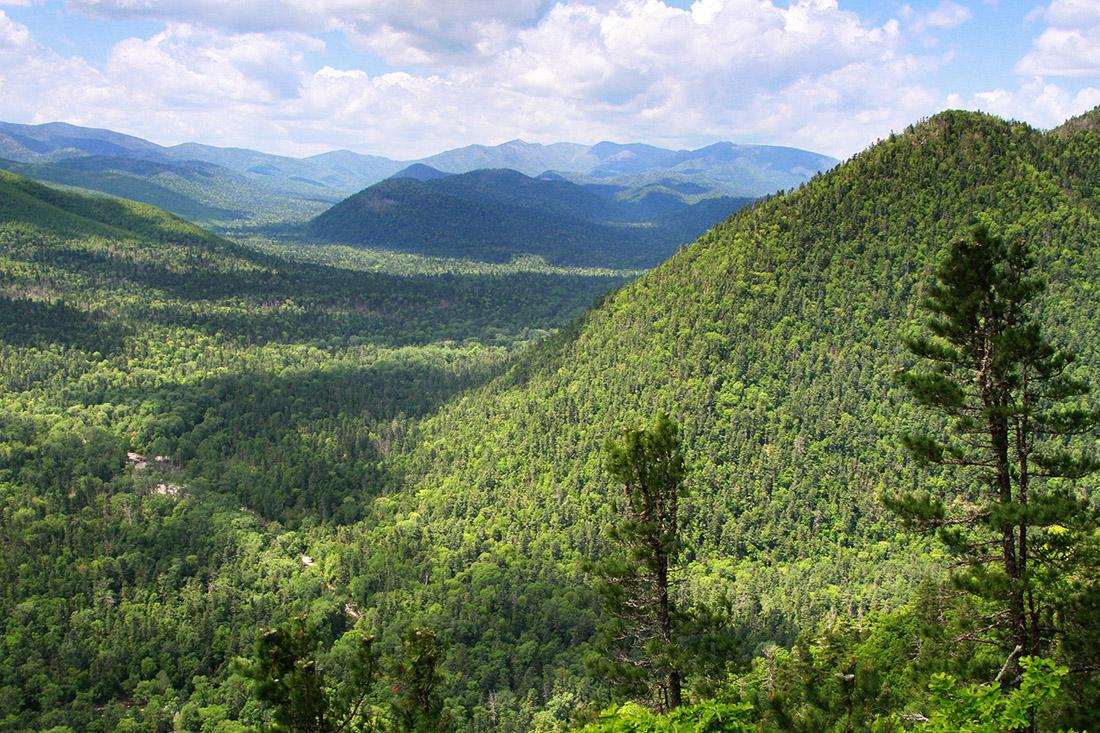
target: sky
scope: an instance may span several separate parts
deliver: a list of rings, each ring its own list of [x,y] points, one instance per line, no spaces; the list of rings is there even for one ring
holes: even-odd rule
[[[722,140],[795,146],[845,158],[888,134],[946,108],[978,109],[1048,128],[1100,104],[1100,0],[791,0],[219,0],[0,0],[0,120],[25,123],[60,121],[130,133],[165,145],[188,141],[303,156],[340,148],[406,160],[473,143],[492,145],[516,138],[539,143],[617,141],[692,148]]]

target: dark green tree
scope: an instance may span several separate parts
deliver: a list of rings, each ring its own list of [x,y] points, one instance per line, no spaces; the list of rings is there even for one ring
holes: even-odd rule
[[[620,442],[608,438],[605,447],[609,474],[624,486],[619,508],[624,520],[609,533],[621,551],[591,566],[598,580],[605,620],[598,639],[600,654],[593,666],[624,694],[648,700],[661,710],[674,709],[682,704],[683,666],[676,633],[686,618],[674,597],[672,575],[681,560],[683,548],[679,522],[679,503],[688,493],[683,481],[685,472],[678,428],[667,414],[660,415],[652,428],[626,430]]]
[[[254,659],[241,665],[242,673],[254,682],[254,696],[272,711],[273,724],[268,728],[272,731],[285,731],[319,733],[374,730],[374,722],[364,715],[364,706],[373,678],[378,670],[378,659],[370,634],[362,634],[357,638],[354,653],[347,662],[346,677],[342,684],[336,686],[326,679],[317,659],[319,640],[316,628],[302,615],[283,625],[263,630],[256,641]]]
[[[1010,657],[1003,680],[1012,685],[1019,683],[1020,657],[1040,655],[1049,649],[1055,629],[1058,577],[1070,573],[1063,550],[1066,534],[1086,532],[1096,518],[1086,499],[1076,493],[1074,481],[1098,469],[1094,456],[1073,450],[1073,439],[1094,429],[1099,414],[1083,404],[1090,385],[1072,375],[1073,355],[1056,349],[1042,332],[1034,304],[1045,284],[1032,274],[1035,259],[1023,241],[1007,242],[979,226],[969,236],[951,242],[925,298],[927,335],[907,340],[908,349],[923,362],[921,367],[900,372],[899,380],[920,405],[930,408],[947,421],[944,430],[904,434],[903,444],[922,463],[958,467],[963,473],[947,501],[926,491],[888,498],[887,502],[911,526],[934,529],[965,567],[957,578],[966,589],[993,602],[989,627],[1001,632]]]
[[[393,721],[400,733],[441,733],[449,729],[439,689],[442,681],[439,665],[446,651],[445,645],[440,641],[432,629],[414,627],[408,630],[402,645],[402,654],[394,663],[391,671],[393,699],[392,703]]]

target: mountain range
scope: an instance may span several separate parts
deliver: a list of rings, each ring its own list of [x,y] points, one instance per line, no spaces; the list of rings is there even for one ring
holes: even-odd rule
[[[513,141],[496,146],[471,145],[414,161],[399,161],[341,150],[299,159],[245,149],[216,147],[193,143],[165,147],[130,135],[60,123],[33,125],[0,123],[0,167],[40,180],[94,190],[153,204],[199,222],[226,226],[296,221],[312,218],[340,200],[418,162],[444,172],[459,173],[482,168],[509,168],[534,177],[549,171],[576,183],[603,183],[621,197],[641,197],[650,192],[669,193],[690,203],[707,196],[755,197],[797,185],[837,161],[825,156],[791,148],[720,143],[694,151],[673,151],[650,146],[601,143],[591,146],[569,143],[544,145]]]
[[[423,164],[415,164],[337,204],[308,223],[304,231],[304,239],[391,249],[429,255],[506,262],[518,256],[535,255],[553,264],[629,268],[652,267],[742,206],[752,203],[753,198],[709,197],[690,204],[677,197],[653,191],[638,198],[619,198],[606,187],[581,186],[552,174],[532,178],[512,169],[484,169],[458,174],[449,174]]]

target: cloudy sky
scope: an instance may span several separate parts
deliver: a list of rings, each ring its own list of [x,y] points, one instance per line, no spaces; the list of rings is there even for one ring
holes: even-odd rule
[[[1100,0],[909,0],[350,0],[0,0],[0,120],[33,123],[57,120],[124,131],[167,145],[192,140],[303,156],[339,147],[407,159],[475,142],[493,145],[516,137],[535,142],[608,140],[694,147],[719,140],[792,145],[844,157],[920,118],[950,107],[981,109],[1047,127],[1100,104]]]

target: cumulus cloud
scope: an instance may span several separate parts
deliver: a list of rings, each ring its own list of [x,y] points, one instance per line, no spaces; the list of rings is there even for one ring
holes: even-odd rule
[[[1017,72],[1024,75],[1066,77],[1100,77],[1100,5],[1093,0],[1054,0],[1040,16],[1047,21],[1047,26],[1035,41],[1030,52],[1019,61],[1016,68]]]
[[[1044,80],[958,99],[926,84],[947,57],[923,55],[913,37],[967,21],[969,10],[949,0],[920,15],[873,23],[829,0],[697,0],[685,9],[657,0],[487,0],[475,3],[400,0],[70,0],[82,12],[96,16],[163,19],[163,31],[115,43],[103,64],[63,57],[38,43],[28,29],[0,13],[0,118],[25,121],[63,120],[118,129],[169,144],[189,139],[303,155],[339,147],[409,158],[472,142],[495,143],[519,136],[538,142],[619,140],[687,147],[723,139],[796,145],[843,157],[921,117],[949,106],[976,106],[1045,124],[1063,111],[1078,112],[1092,97],[1089,89],[1072,94]],[[389,73],[314,65],[326,50],[316,31],[342,31],[351,47],[390,62]],[[1049,28],[1074,31],[1091,4],[1064,0],[1042,10]]]
[[[72,0],[83,12],[106,16],[166,19],[166,29],[148,38],[129,38],[115,45],[102,66],[62,58],[35,43],[22,27],[25,62],[0,68],[4,84],[24,84],[24,101],[0,100],[0,117],[46,116],[104,125],[128,116],[124,130],[162,140],[167,133],[222,144],[250,145],[289,152],[313,152],[340,146],[410,158],[473,141],[498,142],[521,134],[536,141],[617,139],[693,145],[730,138],[796,144],[843,156],[919,115],[935,111],[931,93],[920,88],[914,77],[927,62],[906,54],[897,21],[873,25],[829,0],[800,0],[785,6],[760,0],[699,0],[684,10],[657,0],[598,0],[554,4],[541,0],[458,3],[423,0],[314,0],[275,0],[262,4],[200,0]],[[308,30],[343,29],[351,43],[411,70],[373,75],[357,69],[309,69],[305,57],[323,49]],[[76,63],[85,93],[61,115],[42,100],[65,74],[45,71]]]
[[[379,55],[391,63],[420,65],[448,63],[469,56],[486,57],[496,53],[518,29],[535,23],[552,4],[546,0],[479,0],[475,2],[455,2],[451,0],[269,0],[263,3],[252,0],[70,0],[69,7],[86,14],[103,18],[139,18],[206,26],[224,33],[311,32],[338,30],[345,32],[354,47]]]
[[[951,0],[942,0],[937,6],[927,12],[922,13],[915,10],[909,5],[903,6],[902,15],[919,32],[948,30],[959,26],[969,21],[973,16],[972,11],[967,7]]]
[[[1000,88],[977,94],[965,105],[1010,118],[1021,118],[1025,110],[1028,122],[1043,128],[1054,127],[1069,118],[1100,105],[1100,88],[1087,87],[1076,92],[1070,92],[1056,84],[1039,80],[1030,80],[1014,90]]]

